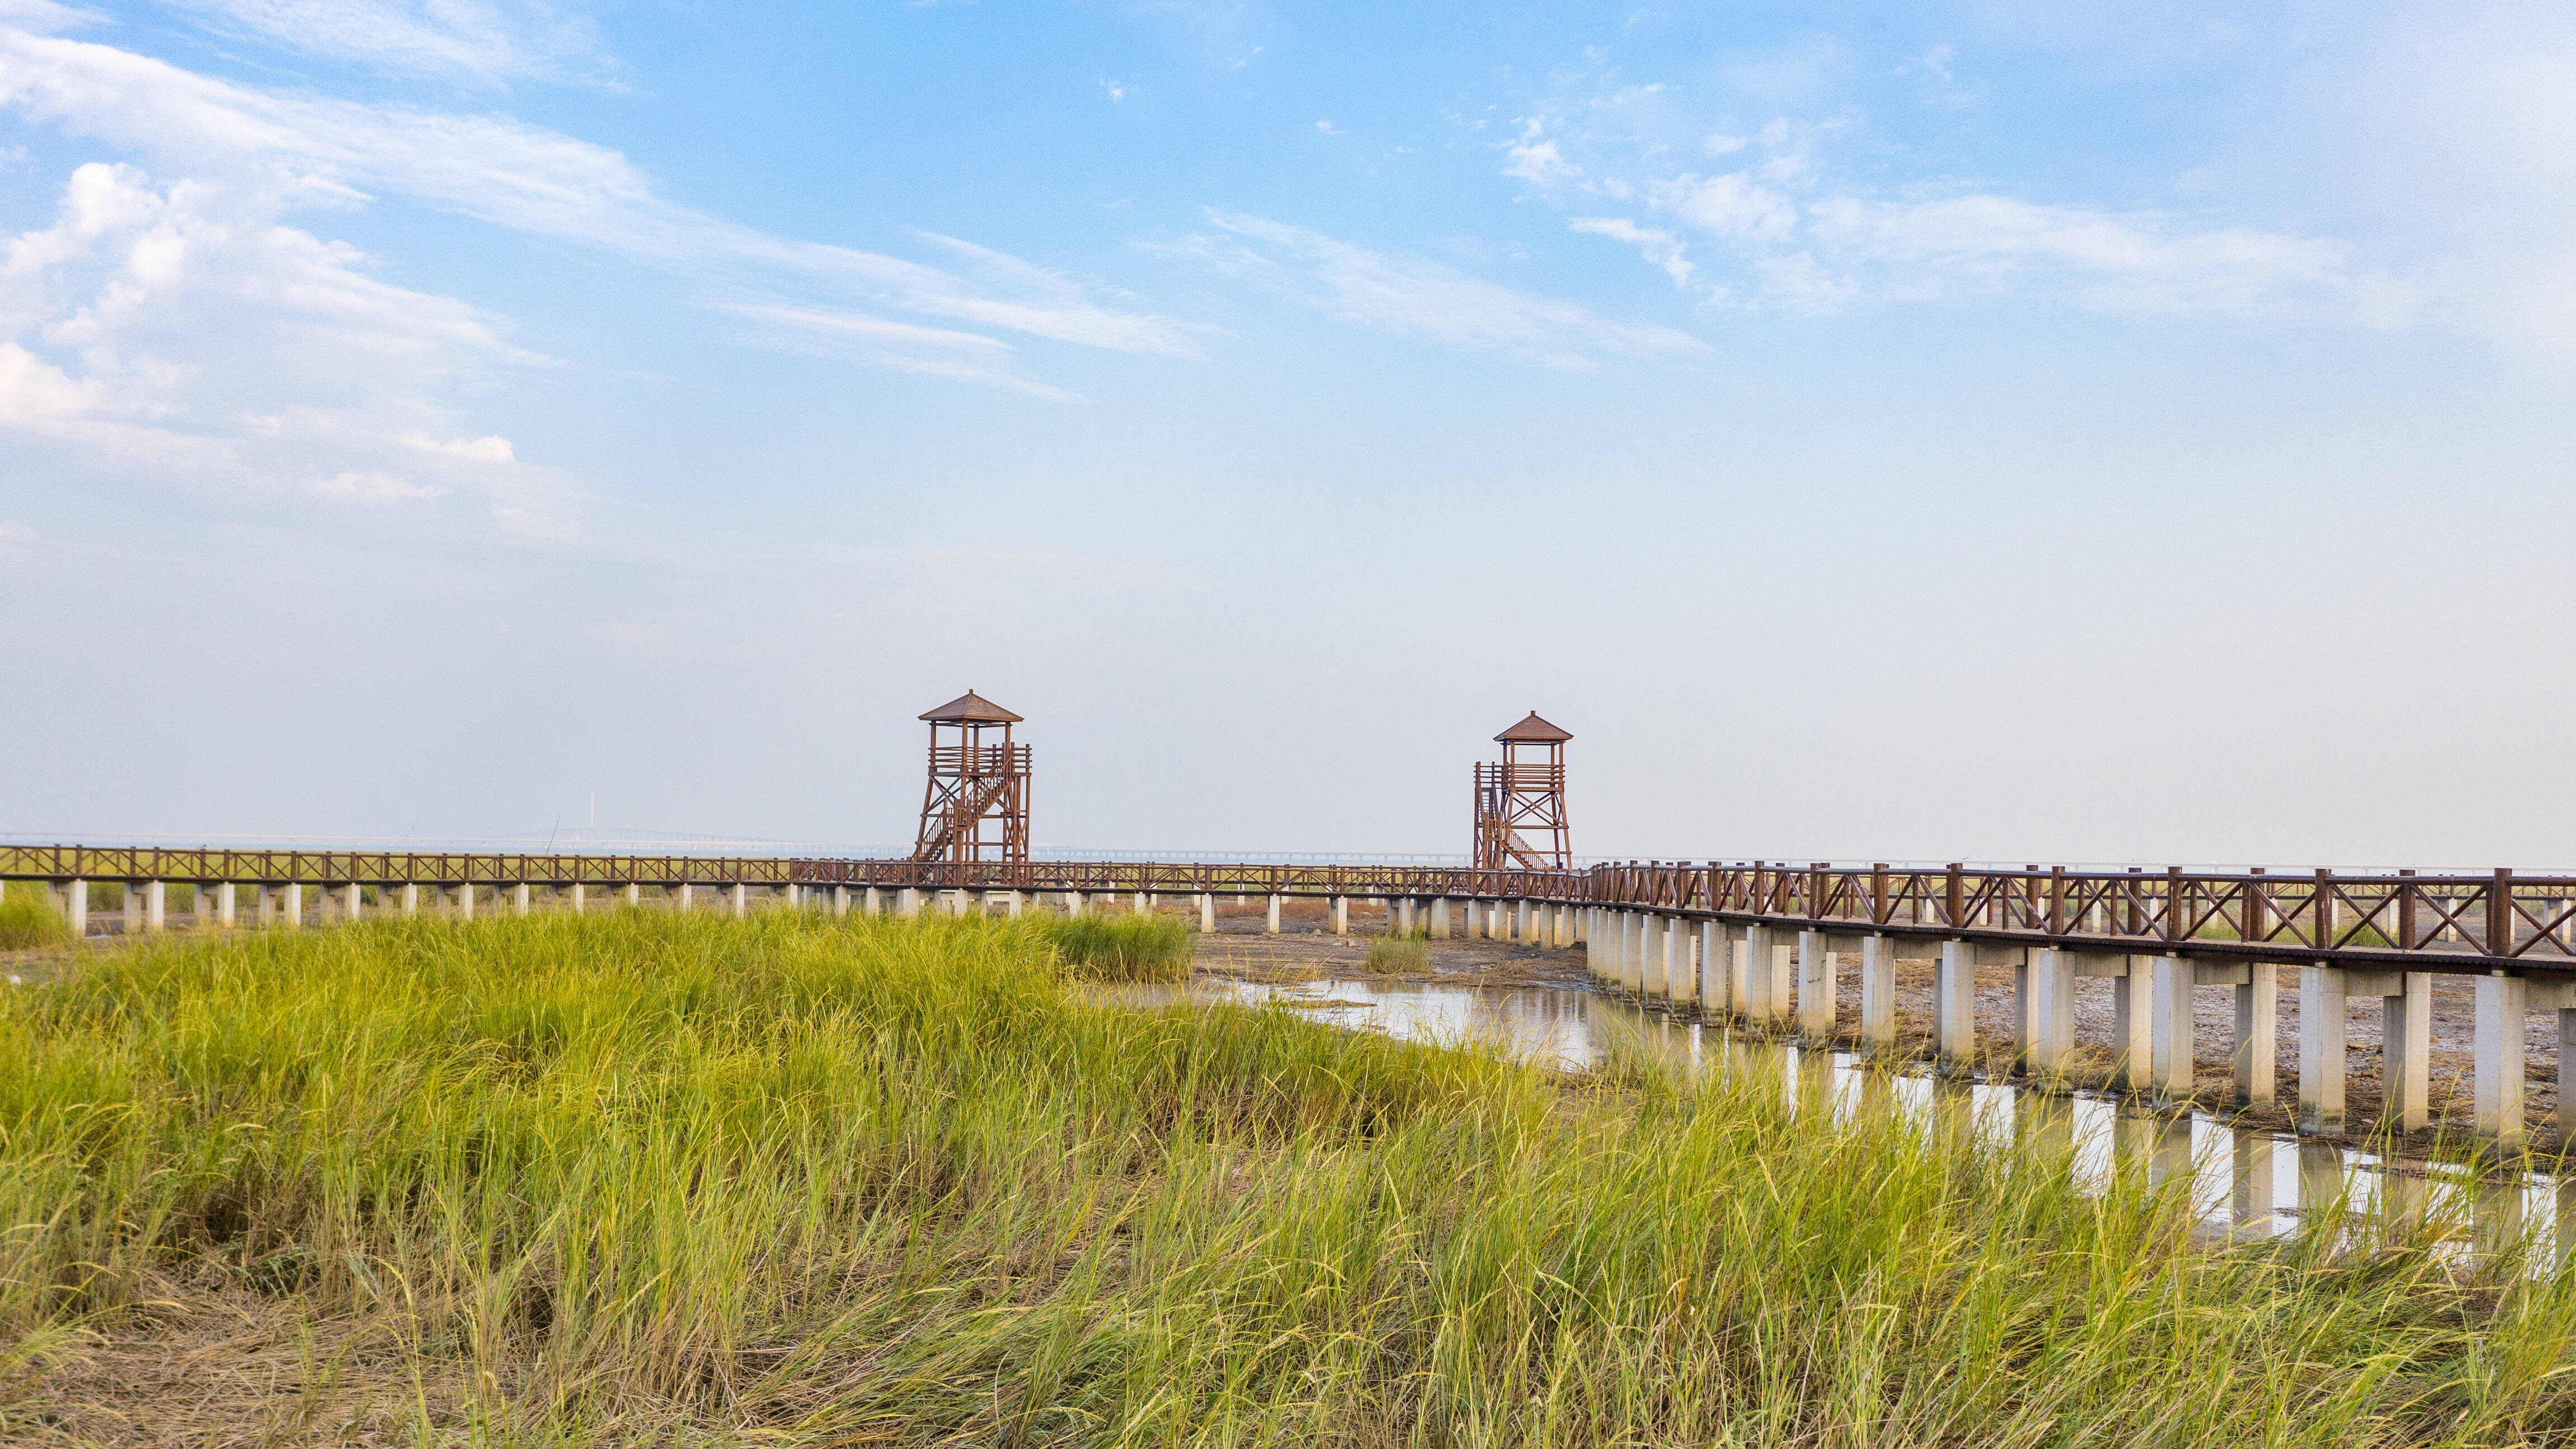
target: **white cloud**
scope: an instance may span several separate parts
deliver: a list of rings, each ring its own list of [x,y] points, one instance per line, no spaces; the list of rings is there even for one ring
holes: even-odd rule
[[[1167,321],[1092,304],[1059,277],[997,254],[964,247],[984,275],[976,281],[924,264],[851,248],[771,236],[665,200],[646,177],[615,151],[513,120],[281,95],[230,84],[110,47],[0,28],[0,103],[69,131],[150,152],[174,173],[227,173],[305,203],[361,204],[374,192],[392,193],[508,228],[592,246],[696,280],[846,306],[861,305],[933,316],[1115,350],[1191,355],[1187,333]]]
[[[1704,352],[1704,343],[1668,327],[1610,321],[1574,303],[1513,290],[1419,257],[1377,253],[1297,227],[1253,216],[1210,211],[1208,217],[1224,235],[1195,237],[1176,248],[1262,288],[1344,320],[1399,335],[1419,337],[1463,350],[1505,352],[1564,367],[1590,367],[1606,356],[1667,357]]]
[[[1858,182],[1832,160],[1850,119],[1807,124],[1779,117],[1745,136],[1705,133],[1699,149],[1736,162],[1723,173],[1673,169],[1670,150],[1629,137],[1565,128],[1551,138],[1584,148],[1561,169],[1588,196],[1614,202],[1634,193],[1652,218],[1597,213],[1568,219],[1573,229],[1626,241],[1676,282],[1737,303],[1808,312],[2010,289],[2054,294],[2088,307],[2146,312],[2218,312],[2306,317],[2381,324],[2407,311],[2406,290],[2359,266],[2344,243],[2295,233],[2192,224],[2162,212],[2039,203],[1976,187],[1919,185],[1888,190]],[[1526,180],[1533,174],[1520,155],[1539,133],[1532,121],[1501,170]],[[1606,111],[1643,92],[1609,80],[1595,110]],[[1913,64],[1922,75],[1943,77],[1950,53],[1936,48]],[[1582,106],[1558,106],[1553,114],[1583,115]],[[1692,254],[1684,243],[1703,238],[1709,243]]]
[[[1703,178],[1692,173],[1653,183],[1648,192],[1654,206],[1670,211],[1686,223],[1720,236],[1774,241],[1788,237],[1797,225],[1796,209],[1784,196],[1742,172]]]
[[[1543,136],[1544,122],[1537,118],[1525,119],[1522,135],[1504,147],[1506,159],[1503,172],[1543,188],[1577,180],[1583,176],[1583,168],[1569,161],[1562,155],[1557,141]]]
[[[1692,283],[1693,268],[1686,255],[1685,245],[1672,233],[1663,229],[1641,227],[1625,218],[1578,217],[1569,220],[1569,228],[1577,232],[1605,236],[1637,247],[1648,262],[1663,269],[1678,287],[1689,288]]]
[[[1330,136],[1337,136],[1345,133],[1335,128],[1329,120],[1318,120],[1315,124],[1315,128],[1319,133]]]
[[[597,80],[613,73],[589,18],[534,0],[230,0],[162,0],[169,7],[195,13],[218,31],[253,37],[307,55],[367,63],[389,69],[489,84],[516,79]]]
[[[474,439],[459,438],[442,440],[415,433],[402,439],[407,445],[427,451],[443,453],[478,462],[493,463],[508,463],[516,461],[514,449],[509,439],[495,435]]]
[[[13,520],[0,520],[0,558],[23,556],[32,549],[38,535],[31,528]]]
[[[433,486],[412,483],[381,472],[344,471],[314,484],[314,491],[327,497],[374,503],[432,499],[440,496],[443,490]]]
[[[1110,101],[1114,104],[1124,101],[1129,92],[1129,88],[1126,83],[1112,81],[1103,77],[1099,83]]]
[[[276,197],[213,181],[159,182],[133,166],[92,162],[77,169],[65,185],[53,225],[0,239],[0,426],[74,448],[118,479],[150,478],[174,486],[288,494],[318,476],[337,497],[402,497],[373,482],[394,458],[425,451],[441,457],[440,468],[481,467],[472,477],[484,492],[523,490],[527,481],[504,467],[513,457],[505,438],[458,439],[437,394],[450,378],[518,358],[486,317],[464,303],[393,286],[370,275],[371,258],[275,220]]]

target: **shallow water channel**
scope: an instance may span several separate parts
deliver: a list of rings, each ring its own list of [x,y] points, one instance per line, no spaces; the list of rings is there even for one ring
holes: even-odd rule
[[[2231,1125],[2202,1111],[2153,1113],[2098,1092],[2039,1092],[2019,1085],[1940,1077],[1918,1062],[1870,1072],[1848,1051],[1812,1049],[1690,1020],[1576,987],[1497,988],[1336,980],[1273,985],[1203,978],[1186,986],[1108,988],[1106,998],[1146,1007],[1182,1000],[1280,1001],[1342,1025],[1414,1039],[1489,1046],[1521,1059],[1575,1071],[1598,1064],[1619,1041],[1687,1071],[1754,1071],[1777,1077],[1793,1112],[1804,1102],[1827,1102],[1839,1118],[1855,1112],[1876,1092],[1908,1114],[1927,1114],[1943,1103],[1964,1107],[1987,1134],[2054,1138],[2075,1148],[2078,1173],[2105,1181],[2115,1162],[2144,1160],[2151,1183],[2190,1174],[2193,1210],[2212,1234],[2253,1238],[2291,1233],[2304,1209],[2345,1198],[2353,1212],[2438,1219],[2471,1229],[2468,1243],[2500,1246],[2527,1235],[2533,1267],[2548,1268],[2576,1250],[2576,1181],[2533,1173],[2481,1176],[2455,1164],[2417,1162],[2395,1168],[2367,1150]]]

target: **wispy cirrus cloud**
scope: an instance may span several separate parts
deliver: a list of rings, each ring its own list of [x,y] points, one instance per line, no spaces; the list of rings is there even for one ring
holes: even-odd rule
[[[1573,78],[1574,97],[1539,104],[1498,149],[1500,173],[1569,210],[1569,228],[1622,242],[1705,302],[1811,312],[2007,291],[2052,294],[2089,308],[2158,312],[2213,312],[2386,321],[2409,306],[2406,290],[2362,263],[2340,239],[2205,221],[2167,211],[2036,201],[1953,178],[1846,164],[1857,130],[1848,113],[1810,122],[1780,116],[1744,135],[1708,126],[1692,145],[1674,142],[1690,99],[1662,85],[1637,86],[1607,71]],[[1932,68],[1949,87],[1955,51],[1937,46],[1914,69]]]
[[[612,82],[618,70],[588,16],[537,0],[161,0],[165,7],[194,15],[211,30],[258,40],[300,54],[484,86],[523,80],[593,83]]]
[[[2,0],[24,24],[0,23],[0,110],[135,158],[85,163],[64,179],[57,221],[0,241],[0,424],[116,463],[126,473],[370,502],[495,501],[497,515],[528,521],[549,513],[512,492],[538,476],[502,437],[424,446],[419,441],[474,433],[439,399],[452,382],[488,368],[543,362],[507,341],[507,322],[460,301],[383,282],[375,258],[313,230],[310,220],[395,197],[670,274],[695,303],[744,322],[746,343],[819,352],[923,376],[1061,398],[1065,390],[1035,377],[1014,338],[1125,352],[1194,355],[1192,332],[1061,273],[951,237],[915,233],[927,261],[765,233],[672,201],[619,152],[507,117],[331,99],[245,87],[74,35],[83,17],[36,0]]]
[[[1467,351],[1498,352],[1571,369],[1595,366],[1606,358],[1682,357],[1707,351],[1699,340],[1674,328],[1609,320],[1576,303],[1505,287],[1420,256],[1377,252],[1300,227],[1245,214],[1210,210],[1206,217],[1215,230],[1189,237],[1164,249],[1194,258],[1229,276],[1351,323]]]

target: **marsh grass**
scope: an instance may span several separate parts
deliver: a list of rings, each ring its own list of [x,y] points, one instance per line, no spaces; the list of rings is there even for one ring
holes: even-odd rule
[[[1110,982],[1179,982],[1187,979],[1195,941],[1190,925],[1176,917],[1130,913],[1121,915],[1045,916],[1036,918],[1059,959],[1075,979]]]
[[[2569,1434],[2575,1305],[2565,1274],[2530,1277],[2449,1251],[2453,1226],[2317,1214],[2296,1238],[2232,1249],[2195,1240],[2189,1204],[2125,1168],[2097,1183],[2043,1133],[2000,1139],[1959,1111],[1896,1112],[1888,1078],[1865,1078],[1851,1104],[1748,1072],[1688,1082],[1634,1052],[1581,1079],[1240,1007],[1119,1010],[1066,991],[1053,928],[1031,920],[890,922],[621,912],[456,924],[423,920],[141,944],[60,983],[0,995],[0,1323],[0,1440],[118,1438],[146,1406],[84,1400],[83,1342],[151,1343],[167,1274],[212,1278],[307,1327],[257,1436],[351,1422],[345,1402],[388,1404],[381,1440],[414,1443],[1637,1445],[2483,1444]]]
[[[1373,938],[1369,942],[1365,964],[1367,970],[1376,974],[1399,974],[1428,972],[1429,968],[1427,940],[1404,936],[1389,935]]]
[[[69,922],[40,882],[14,881],[0,889],[0,950],[15,950],[63,944],[71,941]]]

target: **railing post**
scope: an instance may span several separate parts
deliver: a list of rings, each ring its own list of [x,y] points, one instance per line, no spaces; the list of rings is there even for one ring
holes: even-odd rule
[[[2185,940],[2186,888],[2181,867],[2168,867],[2166,891],[2164,939],[2171,944]]]
[[[2416,873],[2411,869],[2401,869],[2396,918],[2396,939],[2390,943],[2394,948],[2403,951],[2414,951],[2417,937],[2416,915],[2418,887],[2409,878]]]
[[[1965,906],[1964,883],[1961,863],[1948,863],[1946,885],[1945,918],[1942,924],[1955,928],[1961,926]]]
[[[2064,934],[2064,902],[2065,870],[2064,866],[2051,866],[2048,886],[2047,931],[2052,937]]]
[[[2490,957],[2512,957],[2515,933],[2512,890],[2512,870],[2498,867],[2494,872],[2488,895],[2485,952]]]
[[[2310,943],[2320,949],[2332,949],[2335,943],[2328,904],[2333,889],[2330,870],[2321,868],[2315,871],[2315,883],[2312,889]]]

